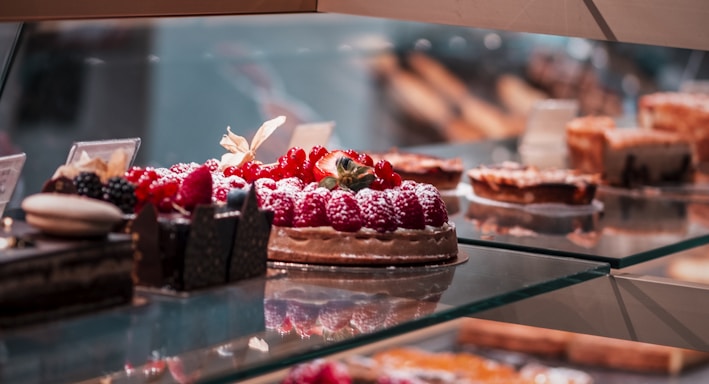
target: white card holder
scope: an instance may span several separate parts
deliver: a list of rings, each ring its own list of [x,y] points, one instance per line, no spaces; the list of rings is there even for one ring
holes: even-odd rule
[[[326,146],[333,132],[335,124],[334,122],[320,122],[316,123],[303,124],[296,126],[293,132],[289,143],[288,148],[296,147],[303,148],[308,153],[312,147],[319,145],[322,146]]]
[[[112,155],[116,150],[121,149],[126,153],[129,160],[127,164],[127,168],[131,167],[136,157],[141,142],[141,138],[127,138],[123,139],[118,139],[91,141],[74,142],[70,150],[66,162],[67,166],[80,160],[84,152],[91,158],[99,158],[105,161],[109,161]]]
[[[529,115],[525,131],[520,140],[518,150],[522,163],[543,168],[567,168],[567,156],[565,132],[566,124],[578,115],[579,105],[577,100],[561,99],[547,99],[536,103]]]
[[[23,153],[1,157],[0,158],[0,216],[2,216],[7,205],[10,200],[18,182],[21,173],[26,159],[26,154]]]

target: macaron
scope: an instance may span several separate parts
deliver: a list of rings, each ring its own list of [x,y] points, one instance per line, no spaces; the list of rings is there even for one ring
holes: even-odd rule
[[[43,232],[51,235],[77,237],[86,236],[100,236],[109,233],[114,226],[122,220],[122,214],[119,208],[110,203],[82,196],[53,193],[39,193],[25,198],[21,205],[26,214],[26,221]]]

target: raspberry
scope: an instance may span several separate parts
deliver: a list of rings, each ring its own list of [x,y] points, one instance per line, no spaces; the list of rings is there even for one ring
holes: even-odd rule
[[[248,183],[242,178],[238,176],[234,175],[224,178],[223,178],[225,184],[230,188],[234,188],[241,189],[245,187]]]
[[[292,193],[290,193],[285,190],[275,190],[265,195],[261,205],[263,209],[270,210],[274,212],[273,224],[278,226],[287,227],[293,226],[294,207]]]
[[[285,178],[280,180],[276,182],[276,189],[287,189],[298,192],[302,191],[305,185],[302,180],[296,177]]]
[[[73,182],[79,195],[84,196],[91,198],[97,199],[101,199],[102,195],[102,189],[103,185],[99,177],[96,173],[92,172],[80,172],[73,180]]]
[[[212,178],[211,173],[206,166],[200,166],[189,174],[183,181],[178,193],[176,202],[186,210],[191,211],[199,204],[210,204],[212,200]]]
[[[418,183],[412,180],[404,180],[401,182],[400,189],[404,190],[408,190],[415,191],[417,187]]]
[[[133,183],[137,183],[141,176],[147,171],[142,168],[137,166],[133,166],[127,170],[124,175],[125,178],[129,181]]]
[[[341,363],[333,361],[329,361],[322,366],[318,375],[318,383],[323,384],[352,384],[352,379],[346,367]]]
[[[213,201],[218,202],[226,202],[227,200],[227,196],[230,189],[231,188],[223,186],[219,186],[214,188],[212,197]]]
[[[335,190],[326,205],[326,210],[327,218],[331,226],[337,231],[350,232],[357,232],[362,226],[362,220],[360,216],[360,209],[357,202],[351,193],[343,190]]]
[[[375,190],[367,188],[358,192],[355,197],[359,205],[364,227],[373,229],[379,232],[391,232],[397,229],[397,225],[394,208],[387,196],[385,192]]]
[[[148,187],[148,194],[146,200],[152,202],[160,212],[172,212],[172,204],[177,197],[177,193],[180,189],[180,181],[175,178],[166,178],[164,179],[159,179],[152,182]],[[140,185],[136,191],[136,196],[141,187]],[[139,195],[137,201],[141,201]]]
[[[448,216],[445,204],[438,190],[430,184],[426,184],[420,183],[416,188],[416,195],[423,209],[426,225],[437,227],[439,227],[448,222]]]
[[[220,164],[219,160],[213,158],[205,161],[204,166],[207,166],[210,171],[211,172],[215,172],[219,169],[220,165]]]
[[[326,211],[326,200],[317,190],[310,192],[301,192],[295,202],[294,209],[293,225],[296,227],[311,227],[324,226],[328,225]]]
[[[395,209],[398,225],[403,228],[410,229],[425,229],[425,218],[423,209],[415,192],[408,190],[391,190],[390,196]]]
[[[281,383],[284,384],[351,384],[353,380],[346,366],[342,363],[334,361],[326,361],[322,359],[318,359],[311,362],[297,365],[290,370],[286,377]]]
[[[269,178],[263,178],[255,181],[254,182],[254,188],[255,186],[257,192],[265,188],[267,189],[274,190],[278,187],[275,181]]]
[[[387,187],[386,183],[384,179],[375,179],[370,185],[369,187],[374,190],[383,191],[387,188]]]
[[[124,178],[122,177],[111,177],[103,187],[102,190],[102,199],[115,205],[124,213],[130,213],[134,212],[136,203],[135,186]]]
[[[172,165],[169,169],[171,172],[179,174],[182,173],[188,174],[189,173],[198,167],[199,167],[199,164],[192,162],[194,163],[179,163]]]
[[[318,183],[316,182],[312,182],[304,185],[302,192],[310,192],[314,191],[319,188],[320,188]]]

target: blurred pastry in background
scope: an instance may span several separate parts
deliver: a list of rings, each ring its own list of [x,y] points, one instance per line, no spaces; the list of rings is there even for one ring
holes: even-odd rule
[[[709,95],[697,93],[668,93],[655,93],[642,96],[638,103],[638,123],[643,128],[675,133],[692,143],[695,163],[709,163]]]
[[[524,126],[517,117],[506,114],[501,108],[492,103],[474,95],[464,81],[438,61],[420,52],[409,53],[403,60],[390,53],[372,61],[372,67],[380,80],[388,101],[392,102],[397,112],[401,114],[404,120],[409,119],[432,130],[430,134],[448,142],[472,141],[490,138],[501,138],[515,136],[521,132]]]
[[[693,175],[690,142],[677,133],[628,128],[616,130],[614,121],[609,116],[588,116],[571,120],[566,127],[566,137],[571,167],[580,171],[597,173],[601,175],[605,183],[616,186],[627,187],[691,181]]]
[[[496,91],[501,103],[511,114],[525,117],[529,115],[536,104],[540,101],[550,98],[548,94],[532,86],[522,78],[518,76],[510,74],[504,74],[497,79],[496,87]]]
[[[709,284],[709,251],[704,257],[687,257],[672,259],[667,265],[667,270],[666,272],[669,277],[682,281],[703,284]]]
[[[419,76],[460,113],[462,118],[487,138],[498,138],[514,136],[520,133],[519,128],[507,114],[499,107],[494,104],[474,95],[460,77],[449,70],[440,62],[421,52],[412,52],[407,56],[406,63],[414,73]]]
[[[647,373],[677,374],[697,365],[709,362],[709,353],[664,346],[549,329],[517,324],[470,318],[462,322],[458,336],[458,344],[525,353],[539,356],[565,359],[573,363],[596,367],[603,367],[628,371]]]
[[[580,107],[581,115],[596,114],[618,116],[623,112],[621,96],[619,92],[611,89],[601,82],[594,67],[589,62],[582,62],[559,53],[537,51],[530,56],[526,72],[526,76],[531,85],[548,94],[551,98],[560,99],[578,99]]]
[[[463,169],[462,159],[460,157],[450,158],[445,158],[418,153],[406,152],[401,152],[393,147],[390,151],[381,153],[372,153],[371,156],[375,163],[381,160],[386,160],[391,163],[394,171],[398,173],[405,180],[412,180],[421,183],[431,184],[441,191],[456,189],[461,180]]]

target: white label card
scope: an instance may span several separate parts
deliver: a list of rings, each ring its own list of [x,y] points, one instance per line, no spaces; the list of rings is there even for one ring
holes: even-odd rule
[[[15,189],[26,159],[26,153],[22,153],[20,154],[0,157],[0,215],[1,217],[7,204],[10,200]]]
[[[302,124],[295,127],[292,135],[290,141],[288,148],[297,147],[303,148],[308,153],[312,147],[319,145],[323,147],[327,145],[332,134],[335,124],[334,122],[320,122],[318,123]]]
[[[141,143],[141,138],[128,138],[124,139],[118,139],[94,141],[75,142],[72,146],[66,161],[67,165],[71,164],[80,160],[84,152],[91,158],[99,158],[108,162],[115,151],[121,148],[126,153],[129,160],[126,166],[130,168],[134,161]]]

